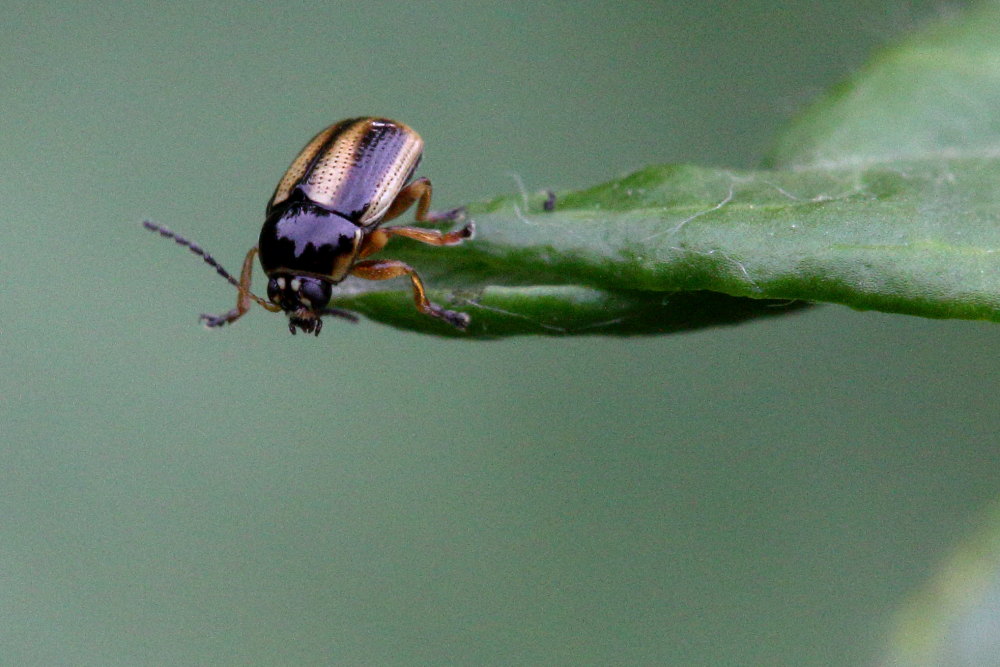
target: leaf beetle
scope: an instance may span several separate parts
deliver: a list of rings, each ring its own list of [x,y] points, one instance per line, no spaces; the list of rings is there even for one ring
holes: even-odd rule
[[[408,226],[381,227],[382,223],[401,215],[416,202],[416,222],[434,222],[460,219],[465,211],[461,208],[439,213],[429,211],[432,190],[430,181],[423,177],[410,181],[422,157],[423,139],[407,125],[384,118],[362,117],[344,120],[327,127],[310,140],[287,169],[269,200],[258,243],[247,252],[238,281],[198,245],[149,220],[142,225],[194,252],[239,290],[236,307],[221,315],[201,315],[200,320],[212,328],[234,322],[246,313],[253,301],[271,312],[284,311],[289,318],[289,331],[295,335],[296,329],[320,335],[323,316],[330,315],[356,321],[357,317],[348,311],[330,307],[331,287],[351,275],[370,280],[383,280],[403,276],[410,277],[416,309],[464,331],[470,321],[467,314],[444,309],[428,300],[423,283],[413,268],[401,261],[365,258],[383,248],[394,235],[437,246],[455,245],[473,237],[473,223],[448,233]],[[268,279],[266,300],[250,291],[254,259],[256,254]]]

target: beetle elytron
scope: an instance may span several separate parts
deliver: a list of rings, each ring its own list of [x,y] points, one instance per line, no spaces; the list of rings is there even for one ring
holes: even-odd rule
[[[201,315],[200,319],[213,328],[238,320],[254,302],[272,312],[284,311],[289,317],[289,332],[321,333],[322,316],[330,315],[357,320],[351,312],[329,307],[331,287],[351,275],[371,280],[382,280],[406,275],[410,277],[417,309],[463,330],[470,322],[467,314],[447,310],[429,301],[420,278],[411,266],[396,260],[364,259],[384,247],[394,235],[437,246],[454,245],[474,236],[472,222],[451,233],[405,226],[380,227],[381,223],[399,216],[417,201],[416,222],[455,220],[462,216],[462,208],[438,214],[430,211],[431,183],[426,177],[409,181],[422,156],[423,142],[417,133],[404,124],[382,118],[362,117],[341,121],[321,131],[301,151],[281,179],[266,208],[266,218],[257,244],[248,251],[238,281],[197,245],[150,221],[143,226],[179,243],[198,255],[239,290],[236,307],[223,315]],[[268,280],[267,301],[250,291],[254,255],[258,254]]]

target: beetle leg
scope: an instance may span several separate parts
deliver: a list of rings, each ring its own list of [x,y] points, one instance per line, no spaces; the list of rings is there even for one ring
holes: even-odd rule
[[[259,249],[255,244],[248,252],[244,261],[237,287],[239,291],[236,307],[221,316],[202,314],[199,319],[209,327],[218,327],[228,323],[232,323],[246,313],[253,300],[271,312],[277,312],[281,308],[268,302],[253,294],[250,290],[253,268],[253,261]]]
[[[465,330],[469,323],[469,316],[464,313],[447,310],[429,301],[426,295],[425,289],[421,280],[412,267],[398,260],[365,260],[355,264],[350,274],[369,280],[385,280],[401,276],[408,275],[412,283],[414,300],[417,309],[426,314],[443,320],[461,330]]]
[[[544,211],[550,212],[555,210],[556,200],[556,194],[552,189],[546,190],[547,196],[542,205]]]
[[[415,220],[419,222],[437,222],[457,220],[464,217],[465,208],[461,207],[446,211],[439,212],[429,211],[432,190],[431,181],[424,176],[413,181],[400,190],[381,219],[384,222],[399,216],[407,210],[417,200],[417,209]]]
[[[470,222],[461,229],[445,233],[438,230],[401,226],[378,228],[366,235],[359,252],[359,257],[364,258],[382,249],[388,242],[392,236],[400,236],[413,239],[426,244],[440,246],[455,245],[473,237],[475,230],[475,224]]]

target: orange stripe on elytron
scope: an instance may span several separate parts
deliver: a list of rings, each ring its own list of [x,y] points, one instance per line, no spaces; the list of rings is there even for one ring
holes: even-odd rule
[[[330,139],[317,156],[302,184],[302,188],[309,199],[326,208],[342,213],[348,213],[337,206],[337,202],[348,180],[358,165],[358,146],[371,130],[371,120],[367,118],[353,120],[343,126],[337,134]]]
[[[311,139],[295,158],[280,180],[268,205],[268,211],[273,206],[286,200],[290,195],[292,190],[306,174],[315,158],[322,152],[333,136],[343,129],[345,125],[356,123],[360,119],[348,119],[334,124],[321,131]]]

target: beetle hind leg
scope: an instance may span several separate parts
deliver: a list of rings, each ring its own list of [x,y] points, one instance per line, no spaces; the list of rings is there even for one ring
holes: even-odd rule
[[[468,327],[470,319],[467,314],[449,310],[431,302],[427,297],[423,283],[413,268],[403,262],[396,260],[365,260],[355,264],[351,271],[352,275],[369,280],[384,280],[407,275],[412,282],[414,302],[418,310],[423,313],[444,321],[458,329],[463,331]]]
[[[417,211],[414,219],[419,222],[439,222],[454,221],[463,219],[465,214],[465,207],[460,207],[446,211],[429,211],[432,189],[430,180],[425,177],[421,177],[414,180],[399,191],[381,219],[384,222],[399,216],[417,201]]]

